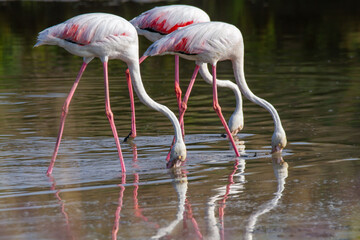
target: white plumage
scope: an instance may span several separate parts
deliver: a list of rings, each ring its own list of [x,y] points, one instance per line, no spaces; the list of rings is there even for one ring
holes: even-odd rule
[[[143,35],[151,41],[155,41],[172,32],[179,28],[187,26],[196,23],[205,22],[209,22],[210,20],[209,16],[202,10],[196,7],[185,5],[169,5],[167,6],[156,7],[147,11],[136,17],[130,21],[135,27],[139,35]]]
[[[143,13],[130,21],[135,27],[139,35],[143,35],[151,41],[155,41],[175,31],[198,23],[210,21],[210,17],[202,10],[196,7],[185,5],[167,5],[169,6],[156,7]],[[242,100],[240,91],[236,84],[228,80],[217,80],[216,84],[220,87],[225,87],[230,89],[234,92],[236,100],[236,107],[234,112],[229,119],[229,126],[231,134],[235,135],[243,128],[244,124],[242,105]],[[184,96],[184,102],[181,98],[182,93],[179,82],[179,56],[175,54],[175,89],[179,110],[179,116],[185,111],[187,98],[186,100]],[[213,84],[213,80],[206,64],[199,64],[199,71],[203,79],[209,84]],[[179,53],[183,51],[182,57],[190,59],[183,48],[188,43],[184,42],[180,42],[172,45],[177,48]],[[184,127],[180,116],[180,122],[184,134]],[[147,56],[143,56],[140,61],[142,62]],[[191,87],[187,88],[191,91]]]
[[[251,101],[267,109],[273,117],[275,128],[272,138],[272,152],[281,152],[287,143],[286,135],[281,123],[280,118],[275,108],[268,102],[254,95],[248,87],[245,80],[244,69],[244,48],[243,39],[240,30],[233,25],[221,22],[205,22],[191,25],[185,28],[180,29],[164,37],[152,44],[144,54],[146,56],[150,56],[166,54],[173,54],[180,55],[185,58],[196,61],[198,69],[200,64],[211,63],[213,67],[213,77],[216,82],[216,65],[218,61],[231,60],[233,65],[234,75],[241,92]],[[215,106],[215,102],[217,102],[217,90],[214,85],[213,90],[214,98],[214,109],[217,111],[218,106]],[[236,145],[232,142],[234,149]]]
[[[108,68],[107,63],[109,59],[122,59],[128,66],[134,89],[140,100],[146,105],[162,113],[170,119],[174,127],[175,133],[175,145],[171,152],[171,159],[176,161],[180,160],[184,161],[186,157],[186,149],[183,141],[179,122],[174,114],[166,107],[157,103],[148,96],[143,86],[140,73],[138,47],[138,38],[136,30],[129,22],[119,16],[103,13],[91,13],[77,16],[57,25],[50,27],[39,33],[38,40],[34,47],[45,45],[58,45],[73,54],[84,58],[83,64],[72,88],[64,104],[61,117],[59,133],[50,165],[46,174],[51,174],[53,169],[61,139],[67,114],[71,100],[83,73],[91,60],[96,57],[100,58],[103,63],[104,73],[105,97],[105,102],[106,114],[110,123],[118,151],[122,171],[125,172],[125,166],[118,137],[113,114],[111,110],[110,103],[108,79]],[[128,83],[131,87],[130,78],[128,75]]]
[[[130,46],[137,48],[138,39],[136,30],[134,28],[127,20],[115,15],[103,13],[91,13],[76,16],[64,22],[46,29],[39,33],[38,40],[35,47],[43,45],[57,45],[64,48],[71,53],[78,56],[89,58],[106,56],[110,59],[121,59],[125,61],[134,49],[129,49]]]
[[[149,56],[169,54],[180,54],[181,56],[190,60],[199,61],[213,64],[220,61],[232,58],[232,55],[237,53],[240,49],[236,49],[242,41],[242,36],[240,31],[235,26],[221,22],[208,22],[202,23],[194,24],[168,35],[157,41],[148,48],[144,55]]]

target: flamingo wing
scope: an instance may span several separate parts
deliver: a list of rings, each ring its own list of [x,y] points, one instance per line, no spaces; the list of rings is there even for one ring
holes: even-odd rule
[[[237,41],[238,37],[232,37],[232,35],[240,33],[240,30],[235,31],[237,28],[229,24],[218,22],[208,22],[206,23],[202,23],[194,24],[178,30],[162,38],[151,45],[144,54],[149,56],[180,53],[190,55],[195,55],[207,52],[220,55],[229,48],[229,46],[233,45],[235,40]]]
[[[140,35],[145,35],[149,40],[154,41],[158,40],[163,36],[168,34],[182,27],[188,26],[188,25],[201,22],[209,22],[210,20],[209,16],[202,10],[198,8],[192,6],[184,5],[170,5],[168,6],[156,7],[143,13],[130,21],[135,27]]]
[[[85,14],[74,17],[62,23],[46,29],[39,33],[37,42],[35,47],[46,44],[53,45],[60,45],[58,41],[65,41],[76,44],[80,46],[83,46],[98,42],[102,42],[118,36],[132,36],[136,34],[132,28],[132,27],[125,19],[111,14],[99,13],[93,13],[89,14]]]

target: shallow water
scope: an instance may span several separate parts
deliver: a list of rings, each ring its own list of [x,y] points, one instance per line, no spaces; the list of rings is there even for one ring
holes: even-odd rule
[[[220,137],[224,130],[212,107],[211,87],[198,78],[189,101],[185,122],[188,155],[186,164],[175,172],[165,169],[165,160],[173,135],[172,125],[161,114],[147,108],[136,99],[138,138],[121,144],[127,169],[126,175],[122,175],[115,145],[104,109],[102,70],[100,60],[94,60],[88,67],[71,104],[59,153],[52,177],[45,176],[56,139],[61,108],[82,61],[57,47],[49,46],[33,49],[37,33],[43,29],[80,13],[98,11],[117,13],[128,20],[151,7],[167,3],[107,2],[35,2],[0,2],[0,239],[264,239],[360,239],[360,58],[359,4],[355,1],[340,6],[320,1],[308,8],[306,3],[295,5],[241,1],[203,1],[189,1],[185,3],[202,7],[212,19],[229,22],[239,27],[244,35],[245,47],[245,70],[248,83],[253,92],[271,102],[278,110],[288,137],[288,145],[280,157],[269,155],[273,124],[269,113],[245,99],[245,128],[238,135],[237,141],[242,157],[236,158],[226,138]],[[173,56],[148,58],[141,67],[144,85],[150,96],[177,112],[177,105],[173,91]],[[114,60],[109,63],[111,101],[119,136],[124,137],[130,132],[130,108],[124,72],[125,64]],[[236,99],[228,89],[219,89],[220,102],[226,119],[230,117]],[[180,76],[184,93],[194,67],[193,63],[181,59]],[[225,62],[218,65],[219,78],[233,80],[231,64]],[[150,45],[148,41],[140,37],[141,53]]]

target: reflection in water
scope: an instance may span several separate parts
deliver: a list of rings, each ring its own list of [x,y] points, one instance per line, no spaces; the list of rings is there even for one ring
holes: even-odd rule
[[[305,1],[246,1],[230,0],[200,1],[190,0],[185,3],[202,8],[213,18],[236,25],[244,34],[249,83],[255,92],[276,105],[280,110],[291,144],[283,156],[291,167],[281,199],[273,209],[257,218],[252,230],[247,230],[253,239],[266,239],[269,233],[277,239],[357,239],[360,233],[360,191],[360,124],[360,28],[359,1],[312,1],[312,7]],[[58,174],[62,176],[61,183],[55,174],[56,185],[42,173],[48,164],[48,153],[53,150],[58,129],[58,112],[68,91],[81,59],[69,57],[63,49],[51,47],[33,51],[32,47],[37,34],[41,29],[82,12],[109,12],[130,19],[147,10],[153,8],[156,4],[138,4],[130,1],[0,1],[0,222],[0,239],[72,239],[110,239],[119,198],[121,179],[114,156],[113,140],[107,119],[103,117],[103,83],[98,81],[103,68],[93,65],[89,68],[72,108],[80,114],[69,116]],[[156,113],[149,115],[149,110],[136,99],[137,122],[141,128],[141,136],[138,140],[139,168],[128,172],[117,239],[150,239],[158,230],[151,221],[163,227],[175,219],[178,199],[163,165],[159,168],[159,154],[166,156],[168,144],[172,137],[171,125]],[[209,96],[209,86],[199,81],[188,107],[192,109],[192,118],[187,118],[187,145],[192,162],[187,162],[188,189],[184,213],[195,216],[204,239],[208,236],[204,216],[210,206],[206,204],[217,192],[212,189],[228,184],[227,177],[233,170],[233,156],[226,141],[218,139],[218,133],[224,131],[219,127],[217,115],[209,110],[212,100]],[[243,239],[250,215],[258,211],[259,207],[275,197],[277,181],[268,160],[268,137],[272,130],[272,124],[266,111],[259,111],[255,105],[246,104],[246,127],[239,137],[246,141],[247,157],[241,153],[246,162],[244,191],[237,195],[228,195],[223,220],[219,219],[219,204],[223,195],[213,201],[216,221],[213,226],[221,239],[220,221],[224,223],[225,239]],[[178,109],[173,97],[173,81],[174,63],[170,55],[144,63],[141,69],[148,94],[172,109]],[[123,64],[110,65],[112,97],[117,104],[114,109],[119,135],[125,136],[129,133],[130,111]],[[224,113],[230,116],[235,98],[231,92],[219,89],[219,96]],[[181,64],[181,81],[188,81],[194,65],[184,60]],[[230,64],[225,62],[221,66],[221,78],[231,78],[233,72]],[[241,158],[230,189],[240,186],[237,175],[242,165]],[[189,218],[185,231],[192,231],[191,240],[196,238]],[[144,52],[149,43],[140,38],[140,52]],[[124,144],[125,152],[129,151],[128,164],[132,159],[130,145]],[[187,239],[175,234],[163,238]],[[280,219],[281,225],[272,224],[270,219]],[[216,170],[225,166],[229,167],[225,172]],[[175,230],[183,230],[181,221]],[[139,176],[133,180],[135,171]],[[163,1],[157,5],[169,4]]]
[[[120,191],[118,201],[118,206],[115,213],[115,217],[114,224],[112,232],[112,238],[113,240],[117,239],[117,235],[119,228],[119,224],[121,211],[123,203],[123,198],[125,189],[126,179],[126,174],[122,174],[122,179],[121,184],[119,184],[120,187]],[[139,179],[139,175],[138,173],[134,173],[134,186],[133,197],[134,211],[135,211],[134,215],[139,218],[146,222],[149,222],[147,217],[146,217],[142,214],[142,210],[139,206],[138,199]],[[133,164],[134,168],[137,168],[137,149],[136,145],[132,142],[130,142],[133,152]],[[150,224],[156,228],[159,228],[158,224],[154,223]]]
[[[118,201],[118,206],[115,212],[115,218],[112,233],[112,239],[115,240],[117,239],[117,235],[119,228],[120,215],[123,203],[123,198],[125,189],[126,179],[126,174],[122,174],[121,180],[121,184],[119,185],[120,189]]]
[[[233,171],[229,174],[228,179],[228,185],[215,189],[217,192],[217,194],[210,198],[207,205],[208,205],[207,212],[206,210],[207,234],[206,239],[216,240],[217,239],[225,239],[224,232],[224,217],[226,204],[226,200],[228,199],[229,194],[237,194],[243,192],[245,180],[244,172],[245,170],[245,159],[241,158],[242,159],[236,159]],[[219,228],[217,222],[215,215],[215,202],[219,200],[219,221]],[[239,176],[239,180],[236,184],[234,181],[234,176]],[[235,172],[240,171],[237,173]]]
[[[50,189],[54,191],[56,191],[55,194],[56,198],[57,198],[60,205],[61,211],[65,219],[67,234],[72,239],[74,239],[74,237],[70,227],[69,217],[66,211],[65,210],[65,202],[61,199],[60,194],[60,188],[58,191],[56,188],[56,182],[53,176],[51,175],[48,177],[52,184]]]
[[[159,228],[159,225],[156,223],[149,222],[148,218],[146,217],[142,214],[142,210],[139,205],[138,200],[139,179],[139,175],[138,173],[134,173],[134,183],[133,198],[134,206],[135,216],[141,219],[146,222],[147,222],[151,225],[156,228]],[[134,169],[137,169],[138,168],[137,161],[137,147],[135,143],[131,142],[130,142],[133,152],[133,165]]]
[[[173,186],[178,196],[178,201],[176,217],[172,222],[165,227],[160,228],[155,236],[152,237],[152,239],[159,239],[165,237],[169,237],[169,235],[173,234],[175,229],[181,221],[183,222],[182,237],[187,238],[184,236],[192,236],[188,239],[203,239],[203,236],[200,230],[197,222],[193,215],[191,206],[190,202],[187,198],[187,194],[188,186],[187,176],[185,170],[181,168],[178,168],[170,170],[170,174],[173,180]]]
[[[260,216],[268,212],[277,206],[278,202],[282,196],[282,192],[284,191],[285,187],[285,180],[288,176],[288,165],[283,159],[281,156],[274,155],[272,160],[273,170],[274,168],[274,173],[278,183],[277,186],[277,190],[275,193],[275,197],[269,201],[265,203],[259,207],[258,211],[257,211],[251,215],[246,226],[244,239],[249,240],[253,239],[253,234],[255,227],[257,221]]]
[[[183,226],[184,226],[183,235],[188,236],[191,234],[191,230],[193,230],[193,231],[198,239],[203,239],[203,236],[199,228],[198,224],[196,220],[193,216],[191,205],[189,200],[187,198],[185,204],[185,209]],[[187,223],[189,220],[192,225],[192,229],[191,229],[189,228]]]
[[[185,210],[186,195],[188,187],[187,177],[185,173],[182,168],[175,168],[177,169],[170,170],[173,180],[173,186],[178,196],[178,201],[176,219],[171,222],[168,226],[160,228],[155,236],[152,237],[152,239],[159,239],[165,236],[170,234],[178,224],[182,221],[184,216]]]

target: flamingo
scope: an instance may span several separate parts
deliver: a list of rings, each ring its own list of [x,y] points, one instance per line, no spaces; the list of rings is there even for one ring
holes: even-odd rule
[[[118,136],[114,121],[114,116],[111,110],[110,103],[108,79],[108,63],[109,59],[119,59],[123,61],[127,64],[135,91],[141,102],[149,107],[162,113],[169,118],[173,125],[176,139],[175,148],[171,153],[171,158],[184,161],[186,157],[186,148],[182,137],[180,125],[174,113],[164,106],[151,99],[146,92],[142,83],[139,64],[138,51],[138,38],[136,30],[127,20],[115,15],[103,13],[90,13],[76,16],[64,22],[46,29],[39,33],[37,41],[34,47],[45,45],[58,45],[73,54],[78,56],[83,57],[83,63],[77,77],[63,106],[60,123],[60,127],[55,147],[50,164],[47,171],[47,175],[51,175],[56,158],[64,127],[66,117],[69,110],[69,105],[82,75],[88,64],[93,58],[97,57],[102,61],[103,65],[105,92],[105,105],[106,115],[109,121],[116,144],[121,165],[122,172],[126,171]]]
[[[245,97],[269,111],[274,121],[275,127],[271,142],[272,148],[271,153],[281,153],[282,149],[286,146],[287,140],[285,132],[282,126],[280,118],[275,108],[268,102],[252,93],[246,82],[244,72],[244,45],[242,35],[239,29],[233,25],[221,22],[207,22],[194,24],[178,30],[158,40],[149,47],[144,54],[146,56],[151,56],[169,54],[174,54],[179,55],[186,59],[196,61],[196,67],[188,88],[187,93],[191,90],[200,65],[204,63],[209,63],[212,65],[213,83],[213,107],[220,118],[223,124],[235,151],[237,153],[236,145],[222,114],[217,95],[216,74],[216,65],[218,61],[230,60],[232,63],[235,79],[242,93]],[[179,121],[183,122],[184,111],[182,111]],[[184,100],[187,100],[185,95]]]
[[[156,7],[145,12],[134,18],[130,21],[135,27],[139,35],[143,35],[150,41],[154,42],[178,29],[192,24],[210,21],[210,16],[202,10],[196,7],[187,5],[169,5],[167,6]],[[225,87],[229,88],[234,92],[236,100],[236,108],[229,120],[229,126],[231,134],[235,135],[242,129],[244,124],[242,106],[242,100],[240,91],[236,84],[227,80],[218,80],[216,84],[220,87]],[[179,83],[179,55],[175,55],[175,92],[179,109],[179,113],[188,107],[181,99],[182,92]],[[201,64],[199,70],[202,77],[207,83],[212,84],[212,77],[207,67],[207,64]],[[141,62],[145,60],[147,56],[142,56],[140,59]],[[182,122],[181,126],[184,136],[184,128]],[[135,119],[134,115],[132,118]]]

